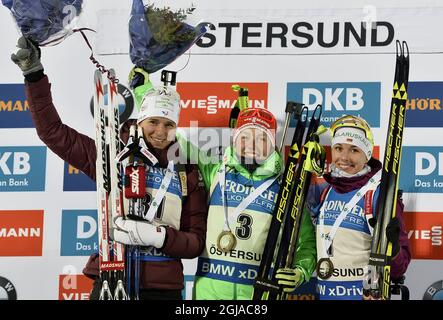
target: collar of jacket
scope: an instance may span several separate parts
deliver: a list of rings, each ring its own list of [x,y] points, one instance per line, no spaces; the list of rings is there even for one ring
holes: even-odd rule
[[[274,176],[281,173],[282,169],[283,162],[280,154],[276,150],[267,158],[263,164],[257,167],[255,171],[251,174],[241,165],[239,160],[236,155],[233,146],[230,146],[226,148],[224,155],[224,160],[227,166],[234,169],[246,178],[251,179],[257,181],[266,179]]]
[[[149,150],[150,151],[155,155],[159,162],[158,166],[165,168],[168,166],[168,151],[170,147],[177,143],[177,139],[176,139],[170,143],[165,149],[161,149],[155,148],[147,141],[145,140]],[[123,124],[120,130],[120,132],[121,140],[125,143],[127,142],[129,135],[129,129],[132,124],[136,124],[136,120],[134,119],[130,119],[123,123]],[[177,149],[175,155],[177,157],[182,154],[180,153],[177,147]],[[181,163],[185,163],[187,162],[183,162]]]
[[[354,177],[350,178],[340,177],[332,177],[330,173],[324,174],[323,177],[327,183],[331,185],[334,190],[339,193],[346,193],[359,188],[363,187],[369,180],[373,176],[380,170],[382,169],[382,165],[380,161],[374,158],[372,158],[368,161],[368,165],[371,167],[371,171],[366,174],[362,176]]]

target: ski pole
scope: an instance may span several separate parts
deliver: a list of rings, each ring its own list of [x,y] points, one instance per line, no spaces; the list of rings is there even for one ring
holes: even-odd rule
[[[303,105],[302,103],[288,101],[286,106],[285,113],[285,122],[284,126],[281,140],[278,152],[281,154],[284,144],[287,132],[287,129],[289,125],[291,116],[295,116],[297,119],[300,115],[296,112],[301,113],[301,112]]]
[[[241,111],[247,108],[249,103],[248,90],[247,88],[243,88],[236,84],[231,86],[232,90],[238,92],[238,97],[236,102],[234,106],[231,111],[229,121],[229,128],[234,129],[236,126],[238,116]]]

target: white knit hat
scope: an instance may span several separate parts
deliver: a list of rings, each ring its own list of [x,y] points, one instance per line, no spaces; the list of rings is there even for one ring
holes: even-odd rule
[[[365,154],[368,160],[371,158],[373,150],[373,144],[366,136],[364,131],[358,128],[348,127],[341,127],[336,130],[334,135],[332,139],[332,146],[338,143],[342,143],[354,145],[360,148]]]
[[[138,116],[137,124],[150,117],[163,117],[173,121],[177,126],[179,121],[180,107],[180,96],[173,88],[164,86],[155,87],[146,92],[143,98]]]

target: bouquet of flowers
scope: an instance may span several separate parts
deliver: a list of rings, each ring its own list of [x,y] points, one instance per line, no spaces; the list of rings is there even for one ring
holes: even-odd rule
[[[174,11],[169,7],[158,7],[153,3],[145,6],[142,0],[133,0],[131,16],[129,23],[130,45],[130,57],[134,65],[151,73],[163,68],[172,62],[190,48],[206,31],[205,24],[201,22],[194,27],[186,22],[189,16],[193,14],[195,7],[191,7]]]
[[[72,29],[73,22],[80,14],[82,10],[83,0],[1,0],[3,5],[10,9],[19,29],[25,37],[35,42],[41,46],[50,45],[54,45],[59,43],[73,32]]]

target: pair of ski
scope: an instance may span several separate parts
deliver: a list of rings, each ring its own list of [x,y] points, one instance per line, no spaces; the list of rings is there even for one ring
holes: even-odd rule
[[[389,242],[386,236],[386,228],[389,223],[396,215],[396,211],[398,195],[398,179],[399,181],[405,118],[409,72],[409,50],[406,41],[401,42],[396,40],[396,62],[394,82],[391,104],[384,158],[378,203],[376,214],[376,224],[374,228],[369,261],[369,265],[367,278],[363,281],[364,289],[364,296],[376,299],[381,299],[386,300],[390,299],[391,292],[390,260],[392,253],[392,243]]]
[[[323,148],[319,143],[319,135],[325,131],[324,127],[319,125],[322,108],[319,104],[313,112],[306,134],[305,134],[308,117],[308,108],[299,103],[287,102],[285,127],[289,124],[291,114],[297,122],[284,172],[281,178],[281,183],[269,230],[257,276],[254,283],[253,300],[287,300],[287,294],[282,291],[275,278],[277,270],[281,268],[293,268],[293,262],[295,257],[299,233],[305,202],[313,171],[320,175],[323,170],[326,156]],[[282,139],[286,138],[284,133]]]
[[[109,236],[110,219],[117,216],[123,216],[123,205],[122,183],[120,173],[120,164],[108,159],[116,159],[111,155],[116,155],[120,151],[119,128],[119,112],[117,102],[117,85],[114,81],[109,81],[106,86],[108,99],[108,105],[106,111],[104,100],[105,86],[102,80],[102,75],[100,71],[96,69],[94,77],[94,98],[93,102],[94,108],[95,135],[97,152],[96,167],[97,206],[98,214],[99,252],[99,264],[101,287],[99,299],[104,300],[120,299],[124,300],[128,298],[125,291],[125,275],[124,246],[116,242],[112,243],[113,254],[111,255]],[[115,77],[115,70],[109,70],[111,76]],[[108,131],[107,118],[112,131]],[[109,152],[107,146],[109,140]]]
[[[120,114],[117,99],[117,83],[112,79],[115,79],[115,70],[109,69],[110,79],[105,85],[102,79],[102,73],[97,69],[94,75],[94,115],[97,156],[96,163],[96,176],[99,242],[99,264],[101,287],[99,300],[128,300],[131,296],[131,271],[132,253],[139,254],[139,248],[126,247],[128,258],[125,259],[125,246],[110,239],[114,218],[125,216],[123,205],[124,198],[128,199],[128,215],[141,216],[142,200],[146,195],[145,180],[145,164],[155,164],[157,160],[149,151],[145,143],[141,129],[136,126],[131,126],[127,143],[123,149],[120,139]],[[140,260],[136,259],[134,286],[135,290],[134,298],[137,299],[138,289],[138,277],[140,269]],[[107,96],[107,104],[105,107],[105,92]],[[125,172],[125,180],[123,184],[123,172]],[[129,159],[123,167],[123,161]]]

